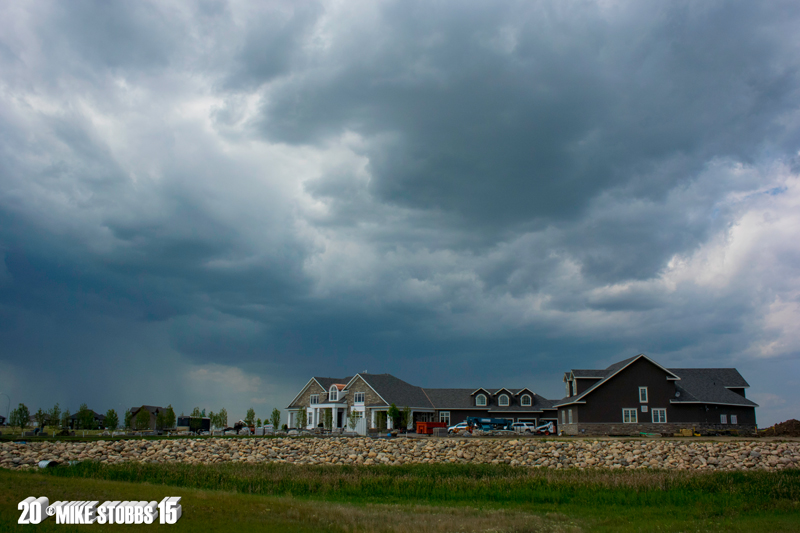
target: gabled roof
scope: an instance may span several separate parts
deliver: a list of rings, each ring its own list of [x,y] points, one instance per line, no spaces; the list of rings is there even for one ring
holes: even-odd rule
[[[511,405],[502,407],[489,405],[482,407],[475,406],[474,402],[472,389],[432,389],[426,388],[425,391],[436,409],[486,409],[491,412],[492,411],[498,412],[502,411],[507,412],[515,411],[526,412],[539,412],[543,409],[550,409],[555,401],[549,400],[533,392],[526,388],[520,389],[504,389],[510,392],[517,391],[517,393],[525,391],[530,393],[532,397],[532,406]]]
[[[757,404],[730,390],[730,388],[748,388],[748,384],[737,370],[733,368],[697,368],[693,369],[670,369],[682,379],[676,384],[676,391],[681,394],[669,402],[675,404],[690,403],[697,403],[731,405],[759,407]]]
[[[142,409],[144,409],[155,415],[160,411],[164,411],[165,409],[164,407],[148,405],[143,405],[141,406],[137,406],[130,409],[131,413],[135,413]]]
[[[351,378],[312,377],[294,398],[289,404],[290,410],[297,400],[299,398],[312,382],[316,382],[320,386],[326,394],[330,389],[330,385],[338,383],[347,383]]]
[[[602,379],[605,375],[605,370],[587,369],[572,369],[571,372],[574,377],[580,379],[587,378]]]
[[[362,373],[358,375],[389,405],[393,403],[399,408],[407,407],[418,408],[434,408],[425,392],[422,388],[408,383],[396,377],[389,374],[374,374]]]
[[[666,380],[680,380],[680,377],[651,359],[644,354],[639,354],[632,357],[613,364],[601,372],[603,373],[603,378],[598,381],[582,393],[564,398],[555,404],[557,406],[565,405],[579,402],[583,403],[583,398],[607,382],[617,374],[639,359],[643,358],[664,371],[667,375]],[[597,372],[594,369],[587,372]],[[575,369],[570,372],[575,372]]]
[[[470,395],[475,395],[476,393],[483,392],[487,394],[487,395],[491,397],[493,394],[489,389],[481,388],[477,388],[479,389],[475,389]],[[457,389],[452,389],[455,390]]]
[[[496,391],[494,394],[494,396],[496,396],[500,394],[504,391],[510,395],[514,396],[513,395],[515,394],[511,390],[504,387],[501,388],[496,390]]]

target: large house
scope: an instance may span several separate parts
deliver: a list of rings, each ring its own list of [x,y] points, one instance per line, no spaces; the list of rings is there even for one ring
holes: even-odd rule
[[[149,419],[148,426],[149,430],[156,430],[157,420],[158,413],[166,413],[166,409],[164,407],[148,405],[143,405],[138,407],[132,407],[130,411],[132,423],[135,427],[137,416],[141,410],[145,410],[148,414]]]
[[[735,368],[665,368],[644,354],[639,355],[616,363],[603,370],[572,369],[563,376],[568,396],[556,403],[561,430],[567,435],[627,435],[643,433],[672,433],[683,428],[693,428],[709,430],[732,429],[756,431],[755,403],[745,398],[745,390],[749,385]]]
[[[416,421],[439,421],[451,425],[465,420],[471,416],[499,418],[510,418],[516,421],[530,421],[536,423],[540,420],[556,420],[556,410],[551,402],[527,388],[434,389],[412,385],[390,374],[377,374],[361,373],[351,377],[338,378],[312,377],[287,407],[290,427],[297,427],[297,413],[303,407],[307,413],[306,428],[313,428],[323,424],[326,410],[330,410],[332,428],[347,428],[349,413],[354,412],[361,420],[355,430],[363,434],[369,429],[384,427],[392,428],[392,420],[386,415],[392,403],[400,410],[407,408],[412,412],[408,427],[413,428]]]
[[[290,427],[298,427],[298,412],[305,407],[307,415],[306,428],[314,428],[325,423],[326,411],[330,412],[332,428],[347,428],[350,412],[359,419],[355,430],[363,435],[371,429],[393,426],[386,414],[393,403],[400,411],[407,407],[411,412],[410,429],[416,421],[438,421],[453,425],[473,416],[510,419],[516,422],[554,422],[562,433],[572,435],[637,435],[641,433],[672,433],[684,428],[712,430],[729,429],[752,431],[756,430],[755,404],[744,396],[749,385],[735,368],[666,369],[642,353],[603,369],[574,369],[565,373],[566,397],[560,400],[548,400],[528,388],[485,387],[456,389],[424,388],[410,384],[392,375],[362,373],[343,378],[312,377],[287,407]]]

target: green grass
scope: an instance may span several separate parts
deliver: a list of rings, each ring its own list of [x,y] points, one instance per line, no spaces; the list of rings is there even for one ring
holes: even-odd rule
[[[473,524],[482,513],[510,513],[504,520],[520,524],[518,529],[500,529],[496,531],[530,531],[555,528],[606,531],[711,531],[800,531],[800,469],[771,472],[720,472],[704,473],[668,471],[537,470],[497,465],[419,465],[359,467],[229,463],[206,465],[124,463],[117,465],[82,463],[75,466],[50,469],[34,475],[23,472],[5,472],[1,475],[43,479],[45,483],[113,483],[159,491],[192,490],[228,497],[254,498],[258,501],[281,501],[293,508],[324,505],[352,518],[373,516],[377,507],[391,505],[399,523],[407,523],[414,514],[450,516],[446,523],[455,526],[457,515],[473,516],[466,524]],[[317,531],[338,531],[333,525],[315,525]],[[373,524],[356,531],[384,531]],[[535,529],[525,529],[529,521]]]

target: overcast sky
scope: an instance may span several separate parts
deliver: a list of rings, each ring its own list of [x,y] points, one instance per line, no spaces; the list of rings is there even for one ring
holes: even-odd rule
[[[798,2],[528,2],[360,2],[205,2],[2,2],[0,11],[0,390],[33,410],[58,403],[74,412],[82,401],[98,412],[146,404],[228,410],[232,422],[252,406],[260,418],[286,405],[312,375],[347,376],[367,369],[428,387],[529,387],[549,398],[563,397],[562,373],[571,368],[600,368],[642,352],[668,367],[737,367],[750,384],[760,426],[800,416],[800,8]]]

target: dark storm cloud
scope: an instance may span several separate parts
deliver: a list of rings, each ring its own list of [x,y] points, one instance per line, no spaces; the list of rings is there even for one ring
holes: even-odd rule
[[[797,98],[797,61],[785,47],[786,18],[796,16],[791,6],[730,4],[637,6],[623,16],[591,5],[549,7],[536,4],[473,6],[457,10],[438,10],[429,4],[385,4],[374,21],[344,35],[329,49],[300,66],[299,71],[270,91],[262,128],[270,139],[299,143],[317,143],[348,129],[369,137],[383,134],[387,140],[366,146],[373,178],[369,189],[381,199],[406,206],[457,212],[470,224],[481,227],[576,217],[597,194],[612,187],[629,187],[632,195],[659,198],[679,183],[690,180],[711,159],[724,156],[751,163],[772,143],[782,150],[790,132],[781,121],[783,110]]]
[[[794,35],[800,11],[794,3],[435,3],[207,2],[193,4],[96,2],[9,4],[0,7],[0,275],[0,389],[22,396],[29,390],[46,391],[32,405],[89,400],[103,410],[121,403],[162,403],[242,410],[254,403],[261,412],[286,403],[310,374],[346,375],[366,368],[430,386],[467,386],[481,382],[533,387],[549,397],[561,394],[560,373],[568,367],[601,367],[641,351],[674,366],[741,366],[756,392],[773,383],[770,367],[789,374],[800,352],[796,224],[800,53]],[[783,416],[795,396],[763,395],[770,417]]]

